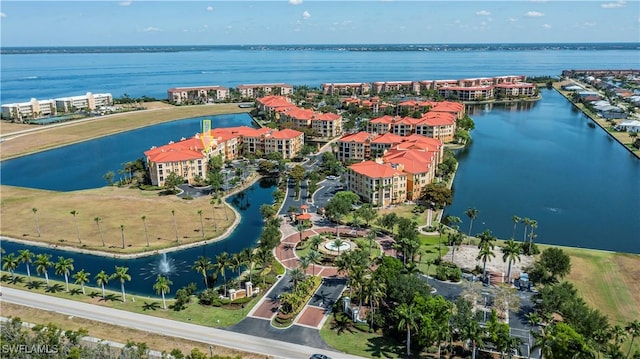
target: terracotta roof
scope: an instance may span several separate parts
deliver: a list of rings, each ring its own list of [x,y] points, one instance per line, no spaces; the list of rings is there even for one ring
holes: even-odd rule
[[[391,133],[385,133],[374,138],[371,142],[374,143],[385,144],[389,144],[400,143],[404,141],[404,137]]]
[[[371,134],[365,131],[361,131],[356,133],[343,135],[338,141],[341,142],[352,142],[363,143],[367,141],[371,136]]]
[[[282,129],[284,130],[275,131],[271,132],[271,136],[276,139],[291,139],[296,138],[304,134],[302,132],[291,129]]]
[[[355,172],[370,178],[387,178],[392,177],[398,175],[404,175],[401,171],[397,170],[390,165],[385,164],[381,164],[373,161],[365,161],[363,162],[354,164],[348,167]]]
[[[307,220],[311,219],[311,214],[307,213],[303,213],[296,216],[297,219],[300,220]]]
[[[384,124],[390,124],[395,122],[398,118],[399,117],[394,117],[387,115],[381,117],[370,120],[370,123],[375,124],[381,123]]]
[[[147,156],[151,162],[161,163],[164,162],[173,162],[200,159],[204,157],[202,140],[196,137],[154,148],[144,152],[145,156]]]
[[[504,88],[529,88],[536,87],[536,85],[531,83],[517,82],[519,83],[503,83],[495,85],[495,87]]]
[[[418,125],[437,126],[449,126],[455,124],[455,117],[452,113],[448,113],[429,112],[423,116],[418,124]]]
[[[404,139],[403,144],[414,143],[420,144],[424,144],[429,146],[432,148],[438,149],[443,146],[443,144],[440,140],[433,138],[417,134],[412,134],[412,135],[404,137]]]
[[[289,108],[285,111],[286,115],[297,120],[310,120],[314,115],[314,111],[310,109],[305,109],[297,107],[292,107],[290,108]]]
[[[212,86],[199,86],[183,87],[179,87],[171,88],[167,91],[172,92],[190,90],[228,90],[226,89],[228,88],[216,85]]]
[[[434,152],[415,149],[403,150],[392,149],[387,151],[387,153],[382,157],[384,162],[399,164],[403,165],[403,171],[408,173],[415,174],[425,173],[431,171],[431,166],[435,159]]]
[[[314,117],[311,119],[312,121],[316,120],[323,121],[333,121],[340,120],[342,117],[340,115],[332,113],[328,112],[330,113],[315,113]]]

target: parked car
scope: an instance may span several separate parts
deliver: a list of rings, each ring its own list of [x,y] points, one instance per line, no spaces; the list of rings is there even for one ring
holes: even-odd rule
[[[314,354],[309,358],[312,359],[331,359],[331,357],[321,354]]]

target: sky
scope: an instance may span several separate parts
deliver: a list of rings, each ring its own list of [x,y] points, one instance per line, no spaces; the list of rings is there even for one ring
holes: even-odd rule
[[[578,1],[534,0],[504,1],[396,1],[392,0],[366,1],[315,0],[235,1],[11,1],[1,0],[0,5],[1,47],[28,46],[110,46],[143,45],[264,45],[287,44],[414,44],[467,43],[543,43],[580,42],[640,42],[640,0]]]

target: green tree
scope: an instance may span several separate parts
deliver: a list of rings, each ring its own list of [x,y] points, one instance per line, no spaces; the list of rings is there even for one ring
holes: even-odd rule
[[[154,291],[155,290],[157,294],[161,294],[163,305],[163,309],[167,309],[165,297],[165,293],[169,293],[170,291],[170,286],[172,285],[172,281],[166,277],[161,275],[159,275],[156,280],[156,281],[153,286]]]
[[[454,256],[456,248],[462,244],[464,237],[463,233],[458,230],[448,234],[449,240],[449,244],[450,244],[452,248],[452,252],[451,261],[454,262]]]
[[[316,235],[309,238],[310,244],[310,246],[316,250],[317,250],[320,244],[324,241],[323,237],[319,235]]]
[[[312,275],[316,276],[315,275],[315,266],[319,261],[321,258],[321,253],[316,250],[312,250],[309,252],[308,253],[306,258],[308,259],[312,266]]]
[[[508,262],[507,282],[511,284],[511,275],[512,263],[517,260],[519,263],[520,259],[520,255],[522,251],[521,245],[513,240],[513,238],[506,242],[504,247],[502,247],[503,259],[504,262]]]
[[[89,282],[90,274],[83,269],[74,274],[73,277],[75,285],[76,284],[80,284],[81,286],[82,293],[85,294],[85,284]]]
[[[305,280],[306,276],[304,272],[299,268],[295,268],[290,271],[291,280],[293,284],[294,292],[298,287],[299,283],[300,283]]]
[[[256,260],[256,254],[253,249],[254,248],[244,248],[241,252],[241,256],[245,264],[248,264],[247,268],[249,273],[249,282],[252,282],[252,274],[254,266],[254,264]]]
[[[486,262],[492,258],[495,257],[495,253],[492,251],[492,247],[490,245],[486,244],[481,247],[478,255],[476,259],[478,260],[482,260],[483,262],[483,278],[486,282],[487,281],[486,272]]]
[[[475,208],[471,207],[464,212],[466,216],[470,219],[468,234],[468,236],[471,236],[471,232],[474,219],[476,219],[479,212],[480,211]]]
[[[271,205],[267,204],[263,204],[260,208],[260,212],[262,217],[265,221],[275,216],[277,212],[275,208]]]
[[[45,275],[46,283],[47,287],[49,287],[48,268],[52,266],[54,262],[50,261],[51,255],[47,254],[38,254],[34,262],[36,269],[37,274],[40,275],[41,273]]]
[[[30,265],[32,262],[35,255],[35,254],[28,249],[18,250],[18,257],[17,257],[20,263],[24,263],[26,266],[27,273],[29,282],[31,282]]]
[[[105,245],[105,243],[103,233],[101,229],[100,222],[102,221],[101,217],[95,217],[94,220],[98,228],[98,230],[102,243],[103,248]]]
[[[17,267],[18,267],[19,261],[19,257],[14,256],[14,253],[9,253],[11,254],[5,255],[2,259],[2,266],[3,270],[6,270],[10,272],[12,280],[14,280],[14,272]]]
[[[63,275],[65,280],[66,290],[68,293],[69,289],[68,275],[69,277],[70,272],[74,270],[74,264],[73,266],[74,258],[66,258],[59,256],[57,261],[54,265],[55,273],[58,275]]]
[[[626,358],[629,358],[632,350],[635,339],[639,336],[640,336],[640,322],[639,320],[629,321],[628,324],[624,327],[627,332],[631,337],[631,341],[629,345],[629,348],[627,353]]]
[[[78,211],[74,210],[73,210],[69,212],[74,218],[74,222],[77,235],[77,236],[79,243],[82,243],[81,240],[79,229],[78,225],[77,220]]]
[[[32,211],[34,215],[35,224],[37,235],[39,238],[41,235],[40,230],[38,217],[37,215],[38,209],[34,207],[33,209],[32,207]]]
[[[382,217],[378,218],[377,223],[377,224],[393,233],[393,230],[395,226],[398,219],[398,217],[396,213],[391,212],[391,213],[384,214]]]
[[[175,191],[176,187],[185,182],[184,178],[180,176],[176,173],[175,172],[171,172],[165,179],[164,183],[164,187],[166,191],[171,193],[175,193]]]
[[[332,243],[335,248],[337,248],[338,254],[339,257],[340,253],[340,248],[345,242],[338,237]]]
[[[513,223],[514,221],[513,233],[511,237],[511,238],[515,238],[516,228],[517,228],[517,224],[520,223],[521,219],[519,216],[515,215],[512,218]]]
[[[111,279],[119,280],[121,284],[122,299],[126,304],[125,283],[126,281],[130,281],[131,280],[131,276],[128,272],[129,267],[125,267],[115,266],[115,273],[111,275]]]
[[[205,288],[209,288],[208,281],[208,271],[213,268],[213,266],[211,262],[208,257],[203,256],[199,256],[195,262],[194,261],[193,269],[200,274],[203,275],[205,286]]]
[[[226,270],[230,265],[230,261],[229,256],[227,252],[223,252],[215,256],[215,262],[214,267],[217,273],[221,273],[223,277],[224,293],[225,298],[227,293]]]
[[[570,258],[561,248],[551,247],[544,250],[540,256],[539,261],[544,269],[550,273],[551,279],[555,281],[559,277],[564,278],[570,272],[571,266]]]
[[[197,213],[199,216],[201,227],[202,238],[205,238],[205,233],[204,224],[202,216],[203,212],[200,208],[197,212]]]
[[[359,215],[365,222],[367,227],[371,226],[370,225],[370,222],[374,221],[378,216],[378,212],[370,203],[366,203],[356,210],[356,211]]]
[[[95,277],[96,284],[100,286],[102,290],[102,297],[104,300],[106,296],[105,293],[105,286],[109,281],[111,277],[103,270],[101,270]]]
[[[407,305],[406,303],[402,303],[395,311],[398,318],[397,326],[399,330],[406,330],[406,356],[411,356],[411,351],[410,349],[411,345],[411,329],[417,329],[417,326],[419,318],[419,313],[415,312],[415,308],[412,303],[412,305]]]

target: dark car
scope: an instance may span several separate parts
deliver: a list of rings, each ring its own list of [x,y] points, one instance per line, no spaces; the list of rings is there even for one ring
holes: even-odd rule
[[[331,357],[321,354],[314,354],[309,358],[312,359],[331,359]]]

